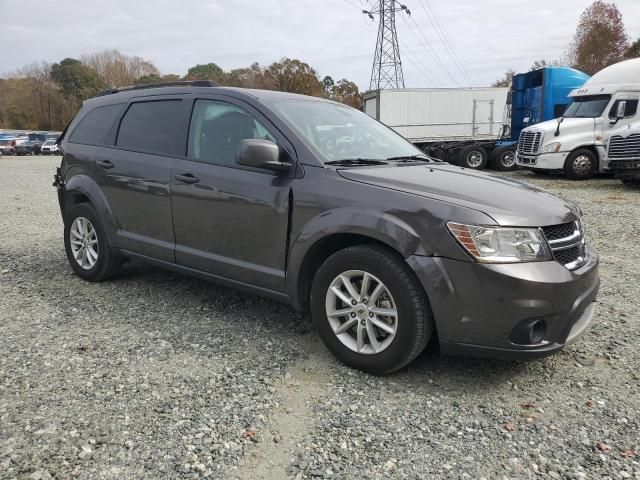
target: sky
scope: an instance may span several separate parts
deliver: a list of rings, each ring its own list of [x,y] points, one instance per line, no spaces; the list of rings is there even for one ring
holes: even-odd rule
[[[321,77],[329,75],[336,79],[347,78],[356,82],[363,91],[368,88],[377,33],[377,18],[372,22],[361,13],[361,9],[372,9],[374,0],[221,0],[0,0],[0,75],[5,76],[30,63],[42,61],[51,62],[107,49],[115,49],[150,60],[164,73],[184,74],[192,65],[214,62],[226,70],[247,66],[256,61],[265,66],[283,57],[297,58],[311,64]],[[570,41],[581,13],[592,0],[537,0],[528,2],[508,0],[402,0],[412,14],[398,13],[396,21],[406,88],[442,86],[487,86],[511,67],[518,71],[526,71],[535,59],[552,59],[560,57]],[[640,38],[640,0],[616,0],[631,39]]]

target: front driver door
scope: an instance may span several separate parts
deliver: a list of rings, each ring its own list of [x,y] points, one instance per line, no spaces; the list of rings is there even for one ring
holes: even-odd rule
[[[175,159],[173,163],[171,192],[173,219],[176,245],[175,256],[178,264],[241,282],[277,291],[284,290],[284,284],[290,187],[293,180],[293,172],[284,175],[240,166],[235,163],[235,154],[241,139],[259,138],[272,140],[282,146],[287,141],[260,113],[239,101],[222,96],[194,100],[188,142],[188,159]]]

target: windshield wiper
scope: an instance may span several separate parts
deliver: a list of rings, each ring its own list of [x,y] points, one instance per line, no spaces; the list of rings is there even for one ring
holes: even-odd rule
[[[362,158],[354,158],[352,159],[345,159],[328,161],[324,162],[326,166],[327,165],[352,166],[375,165],[387,165],[387,162],[382,160]]]
[[[425,155],[406,155],[404,156],[400,156],[390,157],[386,159],[387,161],[406,162],[412,162],[419,161],[430,162],[435,161],[429,157]]]

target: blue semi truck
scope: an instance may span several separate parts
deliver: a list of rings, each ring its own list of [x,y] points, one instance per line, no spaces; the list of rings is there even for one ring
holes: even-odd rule
[[[449,88],[382,90],[369,91],[364,94],[364,111],[397,131],[431,156],[472,169],[483,169],[490,166],[499,170],[510,170],[516,168],[516,151],[521,129],[551,119],[561,117],[570,100],[568,94],[585,83],[589,75],[569,67],[545,67],[531,72],[514,75],[511,88]]]

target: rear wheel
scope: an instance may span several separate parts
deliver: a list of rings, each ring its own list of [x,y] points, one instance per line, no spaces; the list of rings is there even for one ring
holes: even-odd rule
[[[387,248],[368,245],[361,245],[344,249],[330,256],[319,268],[313,281],[311,296],[311,307],[313,321],[320,336],[327,347],[336,357],[349,366],[375,374],[391,373],[410,363],[425,348],[433,329],[433,321],[426,297],[414,274],[401,257]]]
[[[103,281],[115,275],[119,269],[121,261],[112,249],[102,221],[94,207],[88,203],[81,203],[71,208],[65,219],[64,240],[67,257],[70,264],[75,273],[84,280],[95,282]]]
[[[585,149],[578,149],[570,154],[565,161],[564,170],[565,175],[568,179],[577,180],[585,180],[592,177],[597,167],[597,157],[591,150]]]
[[[495,166],[497,170],[502,171],[508,171],[517,169],[516,158],[516,150],[514,146],[504,146],[496,148],[494,152],[495,162]]]
[[[460,164],[462,167],[479,170],[484,169],[486,166],[488,158],[486,150],[482,147],[474,145],[471,145],[461,150],[459,156]]]

